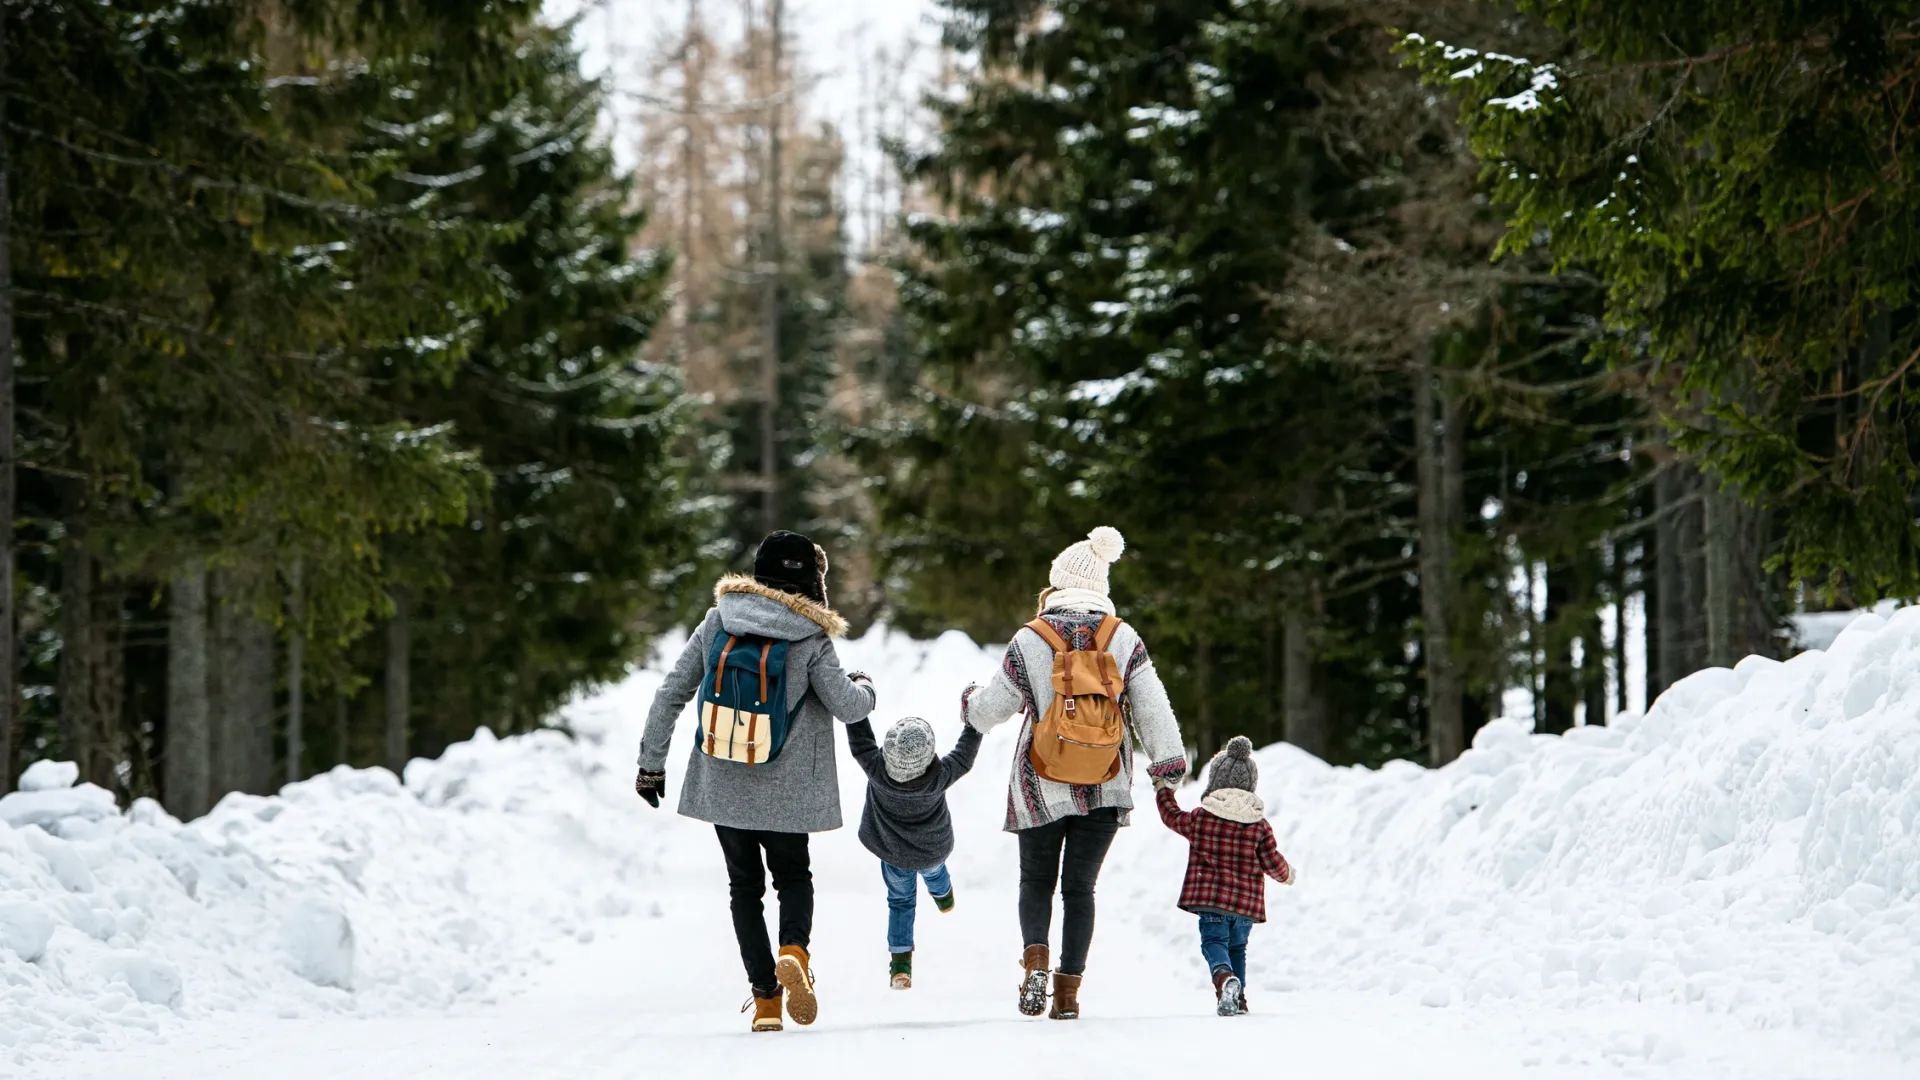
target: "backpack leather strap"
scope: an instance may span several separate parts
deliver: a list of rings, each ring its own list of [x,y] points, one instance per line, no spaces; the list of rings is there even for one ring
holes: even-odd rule
[[[758,703],[763,705],[767,703],[769,695],[767,669],[767,662],[772,643],[770,639],[763,644],[760,657],[759,674],[760,693]]]
[[[722,676],[724,672],[728,655],[736,640],[736,636],[730,635],[721,653],[715,668],[715,685],[712,693],[718,695],[722,689]]]
[[[1056,672],[1061,670],[1061,662],[1072,650],[1065,638],[1050,624],[1043,618],[1037,617],[1026,625],[1043,639],[1056,654]],[[1074,696],[1072,692],[1072,665],[1067,663],[1064,669],[1066,673],[1066,682],[1062,694],[1064,711],[1070,716],[1075,712]]]
[[[1036,618],[1026,624],[1026,628],[1032,630],[1039,636],[1057,653],[1064,653],[1070,651],[1070,646],[1054,627],[1043,618]]]
[[[1107,614],[1095,632],[1094,639],[1095,650],[1106,654],[1122,621],[1114,615]],[[1117,702],[1121,696],[1106,677],[1106,664],[1099,664],[1104,689],[1108,697]]]

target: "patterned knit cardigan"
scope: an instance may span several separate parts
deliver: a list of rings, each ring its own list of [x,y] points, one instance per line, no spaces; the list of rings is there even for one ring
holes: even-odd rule
[[[1127,824],[1133,804],[1132,793],[1134,743],[1138,742],[1148,754],[1150,777],[1179,779],[1187,772],[1185,749],[1171,703],[1137,631],[1123,623],[1108,646],[1125,676],[1123,703],[1130,737],[1122,742],[1120,771],[1111,781],[1096,785],[1068,785],[1045,779],[1035,772],[1029,757],[1035,718],[1043,716],[1052,699],[1053,649],[1037,633],[1023,626],[1012,638],[996,677],[985,687],[969,687],[962,699],[963,718],[973,727],[985,733],[1024,709],[1025,715],[1012,763],[1005,830],[1020,831],[1105,807],[1119,808],[1121,824]],[[1070,610],[1045,611],[1044,617],[1075,649],[1090,649],[1102,613]]]

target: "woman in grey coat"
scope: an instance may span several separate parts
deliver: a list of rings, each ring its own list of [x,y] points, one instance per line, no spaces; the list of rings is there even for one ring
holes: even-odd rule
[[[1078,1018],[1077,997],[1094,928],[1094,887],[1107,851],[1132,810],[1133,748],[1137,742],[1148,754],[1147,773],[1156,780],[1178,781],[1187,771],[1184,743],[1168,697],[1137,631],[1122,622],[1106,646],[1125,680],[1121,703],[1126,722],[1118,774],[1103,784],[1070,785],[1040,776],[1029,759],[1034,725],[1052,703],[1053,647],[1030,627],[1022,627],[1011,639],[996,677],[984,687],[970,687],[962,699],[966,723],[984,732],[1022,711],[1025,719],[1015,747],[1005,827],[1020,839],[1019,918],[1025,943],[1019,1011],[1036,1016],[1045,1006],[1053,899],[1057,886],[1064,910],[1061,961],[1054,974],[1052,1018]],[[1120,532],[1103,525],[1059,554],[1051,564],[1049,588],[1041,593],[1039,615],[1072,649],[1095,649],[1095,634],[1104,618],[1116,614],[1108,583],[1108,566],[1125,551]]]
[[[706,615],[653,700],[640,748],[636,791],[655,807],[666,790],[665,764],[674,728],[706,676],[709,649],[716,635],[750,635],[788,643],[785,672],[789,730],[783,747],[775,758],[754,765],[708,755],[696,744],[688,762],[678,812],[714,825],[727,866],[733,927],[755,1000],[754,1031],[779,1031],[784,988],[786,1012],[799,1024],[811,1024],[818,1014],[808,951],[813,903],[807,834],[842,826],[832,720],[852,723],[868,716],[875,704],[875,690],[864,674],[843,672],[831,638],[845,633],[845,621],[826,605],[826,553],[804,536],[782,531],[765,537],[756,554],[753,576],[728,575],[715,586],[715,605]],[[774,957],[764,919],[763,900],[768,872],[779,900],[779,958]]]

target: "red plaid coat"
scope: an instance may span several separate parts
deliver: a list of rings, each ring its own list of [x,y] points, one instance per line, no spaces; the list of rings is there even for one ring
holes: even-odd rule
[[[1166,826],[1188,839],[1191,851],[1178,907],[1191,912],[1214,911],[1265,922],[1264,874],[1287,884],[1293,875],[1289,865],[1279,851],[1271,826],[1265,820],[1244,824],[1221,818],[1204,809],[1181,811],[1172,789],[1163,787],[1156,791],[1157,807]]]

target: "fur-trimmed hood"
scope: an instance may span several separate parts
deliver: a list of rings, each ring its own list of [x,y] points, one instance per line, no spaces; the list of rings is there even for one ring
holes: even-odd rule
[[[1202,808],[1220,818],[1242,824],[1250,824],[1265,819],[1264,804],[1260,798],[1251,791],[1238,788],[1221,788],[1205,796],[1202,801]]]
[[[714,591],[716,605],[724,596],[744,594],[761,597],[778,604],[815,624],[830,637],[843,636],[849,628],[844,618],[827,606],[810,598],[764,585],[749,575],[741,574],[728,574],[717,582]]]

